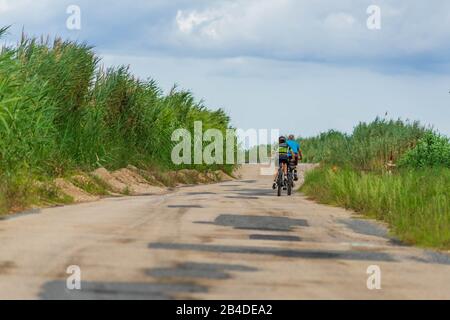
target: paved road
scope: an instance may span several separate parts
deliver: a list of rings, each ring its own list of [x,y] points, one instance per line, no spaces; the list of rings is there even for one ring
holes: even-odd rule
[[[298,194],[289,199],[279,199],[269,188],[270,178],[257,176],[258,168],[248,167],[244,169],[243,180],[213,185],[181,188],[167,195],[108,199],[93,203],[49,209],[0,221],[0,299],[91,299],[368,299],[450,298],[450,258],[444,255],[400,245],[388,237],[385,229],[377,224],[355,218],[346,210],[319,205]],[[75,264],[81,268],[82,290],[70,291],[66,289],[67,267]],[[381,290],[367,290],[367,268],[373,265],[381,268]]]

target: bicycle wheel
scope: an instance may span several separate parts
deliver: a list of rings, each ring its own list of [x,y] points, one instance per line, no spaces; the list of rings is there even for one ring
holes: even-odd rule
[[[295,176],[293,170],[291,173],[291,185],[293,190],[295,187],[295,178],[294,180]]]
[[[292,180],[292,175],[290,174],[288,174],[288,183],[287,190],[288,196],[291,196],[292,194],[293,183]]]
[[[277,184],[278,190],[277,195],[278,193],[278,197],[280,197],[282,192],[283,184],[283,174],[281,170],[281,168],[278,174]]]

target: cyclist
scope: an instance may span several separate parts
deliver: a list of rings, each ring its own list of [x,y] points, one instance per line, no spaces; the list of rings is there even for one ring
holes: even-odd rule
[[[295,135],[290,135],[288,140],[287,143],[290,148],[293,152],[289,152],[288,157],[289,155],[289,159],[292,159],[292,163],[294,168],[295,168],[294,173],[294,180],[298,182],[298,174],[296,166],[297,167],[300,159],[301,161],[303,157],[300,145],[295,139]]]
[[[286,177],[288,173],[289,155],[291,152],[292,154],[292,150],[287,143],[287,141],[286,137],[282,136],[279,138],[278,155],[279,160],[279,164],[283,169],[284,174]],[[273,187],[274,191],[277,187],[278,170],[276,171]]]

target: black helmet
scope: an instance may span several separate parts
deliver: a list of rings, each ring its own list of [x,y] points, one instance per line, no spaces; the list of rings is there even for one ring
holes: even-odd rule
[[[281,144],[282,143],[286,143],[286,137],[282,136],[279,138],[279,143]]]

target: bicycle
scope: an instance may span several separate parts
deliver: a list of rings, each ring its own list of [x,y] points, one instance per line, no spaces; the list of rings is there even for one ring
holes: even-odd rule
[[[288,173],[286,177],[285,175],[282,167],[281,165],[278,172],[277,181],[277,193],[279,197],[281,196],[282,192],[282,190],[287,190],[288,197],[292,195],[292,191],[294,187],[294,178],[293,171],[290,165],[288,165]]]

